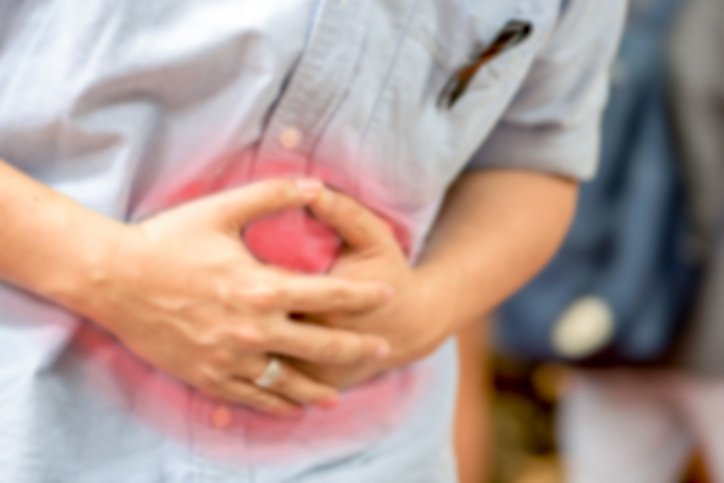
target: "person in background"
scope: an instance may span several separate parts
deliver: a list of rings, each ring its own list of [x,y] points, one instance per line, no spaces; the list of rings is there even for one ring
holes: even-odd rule
[[[561,433],[565,447],[570,481],[576,483],[619,482],[652,483],[678,481],[696,448],[712,482],[724,482],[724,433],[721,428],[724,412],[724,251],[724,66],[721,48],[724,43],[724,4],[716,1],[684,2],[671,35],[668,53],[668,120],[675,135],[675,147],[684,183],[689,227],[687,232],[689,249],[699,269],[700,275],[671,350],[655,369],[622,370],[600,373],[581,373],[566,397],[561,417]]]
[[[587,367],[576,370],[565,390],[559,416],[559,433],[564,452],[567,480],[576,483],[655,483],[679,481],[695,447],[701,448],[712,481],[724,482],[724,438],[719,424],[724,413],[724,354],[722,288],[724,272],[724,142],[724,62],[720,50],[724,40],[724,4],[713,1],[633,1],[630,23],[615,72],[611,106],[605,120],[602,176],[582,191],[582,201],[574,226],[560,254],[543,274],[505,306],[500,332],[515,347],[540,359],[559,359]],[[546,346],[534,345],[536,333]]]

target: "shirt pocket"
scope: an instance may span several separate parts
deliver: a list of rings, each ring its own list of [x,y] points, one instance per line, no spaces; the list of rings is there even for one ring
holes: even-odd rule
[[[526,68],[534,56],[533,35],[523,43],[499,54],[489,62],[479,68],[456,103],[449,108],[438,103],[442,91],[450,79],[477,54],[491,44],[509,21],[515,19],[531,22],[536,30],[536,17],[517,12],[516,5],[527,0],[484,1],[464,0],[419,0],[408,20],[396,64],[383,95],[384,102],[376,114],[379,128],[375,142],[384,148],[385,154],[401,160],[399,178],[403,178],[409,168],[406,164],[412,162],[425,162],[420,182],[434,184],[443,179],[449,179],[465,162],[482,142],[500,117],[525,76]]]
[[[518,11],[518,4],[537,2],[539,6],[557,4],[549,0],[418,0],[402,25],[403,32],[392,67],[387,77],[364,139],[364,148],[385,163],[385,173],[389,186],[394,186],[396,195],[405,206],[417,209],[429,204],[433,194],[442,193],[487,137],[520,87],[544,35],[539,26],[543,18],[536,10]],[[445,85],[453,74],[495,39],[508,22],[514,20],[530,21],[535,32],[523,43],[497,56],[477,71],[461,97],[451,108],[439,105],[437,101]]]

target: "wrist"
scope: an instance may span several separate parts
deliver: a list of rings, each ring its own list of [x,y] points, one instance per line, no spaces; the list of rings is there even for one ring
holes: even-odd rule
[[[39,284],[37,292],[72,311],[92,318],[92,307],[97,303],[101,293],[101,288],[105,286],[110,276],[110,269],[118,244],[125,235],[126,225],[111,219],[92,213],[87,219],[58,221],[58,227],[62,232],[74,234],[66,237],[61,250],[62,256],[48,268]]]
[[[454,334],[462,324],[460,306],[457,302],[460,291],[460,283],[456,275],[448,273],[440,267],[426,265],[415,269],[415,275],[418,279],[418,300],[422,307],[421,313],[429,325],[428,328],[431,334],[425,352],[432,352]]]
[[[35,180],[0,160],[0,218],[5,229],[0,229],[0,280],[8,282],[73,310],[87,297],[85,288],[100,265],[98,261],[106,257],[105,253],[115,233],[121,232],[124,225],[85,208],[69,197]]]

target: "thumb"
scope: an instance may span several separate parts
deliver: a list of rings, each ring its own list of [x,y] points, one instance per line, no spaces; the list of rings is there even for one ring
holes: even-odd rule
[[[310,210],[315,216],[336,231],[346,243],[350,247],[358,249],[375,248],[398,248],[398,244],[388,223],[364,206],[348,196],[333,191],[329,189],[323,189],[319,195],[310,202]]]
[[[257,182],[221,193],[208,200],[215,219],[224,226],[236,230],[259,218],[284,210],[302,207],[312,202],[321,192],[323,185],[321,181],[309,178],[288,179],[284,178],[275,178]]]

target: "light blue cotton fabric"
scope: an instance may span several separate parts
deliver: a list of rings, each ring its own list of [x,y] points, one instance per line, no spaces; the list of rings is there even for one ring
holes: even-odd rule
[[[270,175],[282,165],[284,175],[318,175],[364,202],[398,226],[409,237],[411,258],[418,255],[449,184],[465,169],[516,167],[587,179],[595,170],[600,112],[605,101],[608,66],[618,40],[626,1],[571,0],[565,9],[555,0],[269,0],[21,0],[0,2],[0,156],[19,169],[90,208],[113,218],[134,221],[176,203],[173,193],[193,183],[236,185]],[[454,482],[450,435],[456,373],[454,346],[451,341],[427,359],[348,392],[340,407],[327,413],[313,410],[299,422],[276,422],[236,407],[229,428],[212,426],[218,405],[137,361],[91,323],[8,285],[0,285],[0,479],[7,483],[221,482]],[[449,77],[512,19],[531,22],[534,35],[480,70],[463,96],[451,110],[438,107],[436,99]]]

